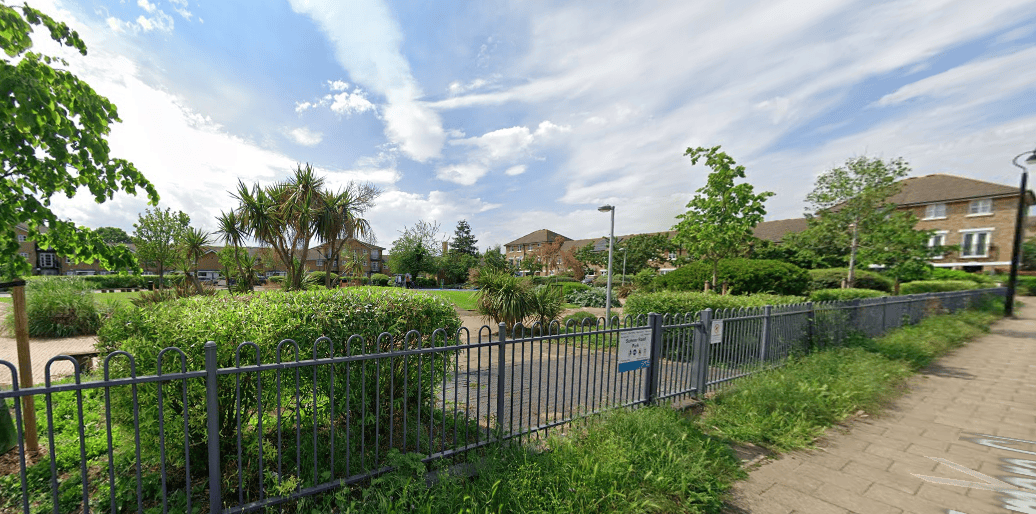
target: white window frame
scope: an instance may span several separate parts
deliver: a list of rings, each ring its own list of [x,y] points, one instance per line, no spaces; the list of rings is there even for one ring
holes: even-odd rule
[[[993,214],[993,202],[992,198],[985,198],[983,199],[978,199],[972,200],[969,204],[967,217],[977,216],[988,216]]]
[[[27,238],[26,235],[22,234],[18,234],[17,236],[17,240],[19,243],[23,243],[25,242]]]
[[[39,266],[42,268],[51,268],[56,267],[56,260],[52,253],[42,253],[38,255],[39,259]]]
[[[24,252],[20,252],[19,255],[20,256],[28,260],[29,256],[28,253]]]
[[[929,238],[928,245],[929,248],[933,248],[939,246],[945,247],[947,244],[946,240],[947,240],[948,230],[939,230],[934,232],[932,236]],[[945,255],[937,255],[930,258],[934,259],[943,259]]]
[[[961,235],[960,252],[961,258],[988,258],[991,245],[992,237],[995,228],[966,229],[958,230]],[[985,241],[980,253],[967,253],[968,249],[977,250],[965,245],[971,237],[973,241],[980,236],[978,234],[985,234]]]
[[[317,259],[316,262],[316,267],[318,268],[322,268],[324,265],[324,259]]]
[[[926,205],[924,220],[933,220],[946,219],[947,203],[933,203]]]

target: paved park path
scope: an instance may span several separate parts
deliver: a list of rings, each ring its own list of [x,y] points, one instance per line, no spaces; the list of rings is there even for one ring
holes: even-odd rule
[[[1017,318],[998,321],[988,334],[939,360],[910,381],[910,392],[898,400],[890,410],[874,418],[861,418],[844,427],[829,430],[815,450],[790,453],[752,469],[749,479],[736,485],[730,513],[963,513],[1036,512],[1036,420],[1036,298],[1023,298],[1027,305],[1016,311]]]

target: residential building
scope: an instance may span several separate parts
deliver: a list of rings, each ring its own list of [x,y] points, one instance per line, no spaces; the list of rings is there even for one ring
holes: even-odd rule
[[[572,239],[547,229],[540,229],[505,244],[505,251],[504,255],[508,262],[516,267],[521,268],[522,261],[536,255],[543,245],[554,242],[560,236],[566,243]]]

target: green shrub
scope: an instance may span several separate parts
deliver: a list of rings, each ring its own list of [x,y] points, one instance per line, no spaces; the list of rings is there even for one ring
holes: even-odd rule
[[[590,289],[590,286],[583,284],[579,282],[566,282],[561,284],[563,294],[566,298],[570,293],[574,291],[585,290]]]
[[[535,285],[540,285],[567,282],[580,282],[572,277],[556,275],[554,276],[536,276],[526,277]]]
[[[139,275],[121,274],[110,274],[108,275],[93,275],[80,277],[94,289],[118,289],[141,288],[146,287],[146,282],[144,276]]]
[[[848,268],[830,268],[826,269],[820,269],[808,270],[809,280],[809,290],[813,291],[823,289],[834,289],[841,288],[842,282],[848,275]],[[878,290],[890,293],[893,291],[894,281],[878,273],[857,269],[855,273],[855,288]]]
[[[969,340],[987,331],[990,324],[1001,317],[1002,307],[994,312],[964,311],[951,315],[937,316],[925,319],[915,325],[908,325],[879,338],[873,339],[859,338],[852,340],[851,344],[879,354],[890,359],[904,361],[914,369],[924,368],[935,359],[962,345]]]
[[[715,310],[754,307],[761,307],[767,305],[781,305],[799,303],[804,301],[803,297],[761,294],[737,296],[733,295],[721,295],[714,292],[682,292],[664,291],[655,293],[633,293],[626,301],[624,308],[624,315],[635,317],[653,312],[661,314],[676,314],[695,313],[708,308]]]
[[[780,261],[744,259],[721,259],[718,268],[718,279],[720,283],[727,282],[731,294],[769,293],[783,295],[801,295],[806,291],[809,281],[806,271],[792,264]],[[703,291],[705,282],[712,280],[712,263],[699,261],[677,269],[661,277],[665,288],[672,291]]]
[[[809,301],[816,302],[845,301],[857,299],[882,297],[889,295],[885,292],[876,290],[857,288],[848,288],[844,289],[826,289],[816,290],[811,293],[809,297]]]
[[[574,290],[566,295],[566,302],[574,304],[583,307],[595,307],[602,308],[606,306],[607,300],[607,293],[606,288],[596,287],[581,289]],[[618,307],[622,305],[614,295],[612,298],[612,307]]]
[[[474,284],[479,288],[475,295],[477,310],[485,318],[495,323],[504,323],[509,329],[532,314],[533,308],[530,287],[531,281],[503,272],[499,272],[487,267],[478,269]]]
[[[566,327],[571,324],[575,327],[582,327],[585,323],[592,327],[597,327],[597,316],[586,311],[578,311],[564,317],[562,321],[562,326]]]
[[[337,356],[451,344],[452,337],[429,338],[436,328],[444,328],[451,336],[461,325],[453,305],[444,299],[397,289],[350,288],[299,292],[273,291],[251,295],[190,297],[117,314],[100,329],[98,349],[104,354],[123,349],[135,357],[137,375],[156,374],[158,353],[166,346],[183,350],[187,370],[203,369],[205,341],[214,341],[217,346],[217,364],[222,367],[234,367],[237,345],[247,341],[256,344],[262,363],[277,363],[278,343],[289,338],[298,344],[299,359],[312,358],[316,339],[327,336]],[[241,398],[236,398],[234,376],[220,376],[217,391],[224,458],[229,459],[238,431],[234,413],[240,412],[246,449],[259,444],[254,426],[260,415],[265,426],[276,426],[277,377],[283,378],[285,390],[298,391],[311,401],[303,405],[302,424],[327,426],[325,410],[332,401],[338,413],[365,412],[364,417],[339,418],[331,428],[345,430],[347,420],[354,435],[373,430],[374,422],[391,425],[388,414],[406,405],[414,417],[422,408],[427,416],[434,396],[433,384],[442,378],[451,359],[430,357],[396,361],[376,373],[365,363],[307,368],[299,375],[291,371],[262,373],[262,393],[257,392],[255,372],[241,376]],[[192,458],[205,459],[205,381],[187,380],[187,403],[190,407],[189,431]],[[180,382],[168,387],[163,411],[167,427],[184,426]],[[138,387],[141,426],[157,427],[158,413],[155,387]],[[133,413],[130,394],[113,395],[113,420],[132,431]],[[141,431],[144,449],[157,451],[157,430]],[[183,429],[166,431],[168,448],[183,447]],[[122,377],[129,375],[127,359],[113,358],[113,376]],[[180,369],[176,353],[168,355],[163,363],[165,373]],[[241,347],[241,363],[255,364],[257,357],[251,347]],[[280,360],[291,361],[296,359],[292,344],[285,344]],[[173,465],[183,466],[184,452],[172,452],[168,457]],[[403,338],[409,330],[419,330],[424,338]],[[328,356],[328,345],[320,345],[315,355]],[[247,469],[251,476],[257,476],[258,469]],[[383,331],[390,336],[378,339]],[[283,417],[286,424],[295,418]],[[363,338],[349,338],[356,333]]]
[[[381,287],[392,285],[393,281],[393,277],[380,273],[376,273],[371,275],[370,279],[371,285],[376,286],[383,286]]]
[[[557,286],[541,285],[532,290],[530,298],[532,306],[532,313],[531,311],[532,322],[539,322],[543,331],[548,330],[549,325],[552,321],[557,320],[564,309],[563,304],[564,297],[561,288]]]
[[[276,284],[283,284],[286,278],[284,275],[272,275],[274,276],[269,276],[267,279],[269,283]]]
[[[910,374],[905,365],[857,348],[840,348],[816,353],[790,361],[783,367],[748,377],[721,391],[707,407],[699,425],[715,434],[741,442],[749,442],[781,450],[807,447],[830,426],[861,410],[873,410],[894,396],[900,383]]]
[[[94,334],[100,325],[100,321],[91,286],[79,277],[61,276],[49,276],[27,281],[25,289],[29,336],[34,337],[65,337]],[[13,310],[8,314],[7,325],[13,335],[14,317]]]
[[[311,271],[304,276],[303,281],[304,286],[308,286],[315,285],[324,286],[328,273],[324,271]],[[337,276],[332,275],[332,287],[337,286]]]
[[[420,277],[416,277],[413,281],[415,286],[419,288],[435,288],[439,287],[438,281],[434,278]]]
[[[955,270],[948,268],[936,268],[932,271],[931,280],[942,281],[950,280],[957,281],[972,281],[985,286],[993,286],[997,281],[995,277],[979,273],[971,273],[960,270]]]
[[[632,283],[634,276],[632,275],[624,275],[616,273],[612,279],[612,286],[616,287],[625,281],[627,283]],[[593,278],[592,284],[597,287],[607,287],[608,275],[601,275]]]
[[[970,281],[960,281],[950,280],[934,281],[923,281],[909,282],[905,283],[900,286],[900,294],[904,295],[935,292],[939,292],[956,291],[974,289],[978,287],[977,283]]]
[[[645,288],[650,287],[655,279],[660,276],[652,268],[646,268],[633,275],[633,283],[640,288]]]

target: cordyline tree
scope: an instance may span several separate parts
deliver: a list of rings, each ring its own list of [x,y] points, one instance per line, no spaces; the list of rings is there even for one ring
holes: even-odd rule
[[[323,242],[340,250],[349,239],[362,232],[369,234],[369,223],[357,216],[371,206],[380,192],[374,186],[349,184],[344,191],[331,192],[324,189],[324,179],[318,176],[307,162],[306,166],[298,165],[288,179],[265,187],[256,184],[250,187],[241,182],[233,196],[240,202],[236,212],[242,234],[253,238],[271,248],[286,270],[285,288],[289,290],[302,290],[305,271],[305,262],[312,242]],[[338,254],[329,252],[332,262]]]
[[[712,169],[705,186],[699,189],[687,205],[688,211],[676,217],[680,220],[673,228],[677,233],[673,242],[682,245],[690,254],[712,263],[712,283],[714,290],[717,285],[718,263],[721,259],[734,257],[742,253],[753,236],[753,228],[762,221],[766,212],[763,203],[775,193],[767,192],[755,194],[753,186],[747,183],[735,184],[735,178],[745,179],[745,168],[739,165],[717,146],[710,148],[688,148],[684,155],[689,156],[694,165],[704,156],[706,166]]]
[[[361,216],[374,205],[374,200],[381,194],[381,190],[369,183],[356,183],[350,182],[346,187],[335,192],[323,191],[318,198],[316,224],[316,235],[323,244],[325,280],[325,287],[330,288],[332,277],[332,265],[349,263],[347,275],[354,276],[362,273],[362,265],[358,270],[353,264],[359,263],[359,257],[355,253],[347,259],[342,257],[342,251],[351,240],[357,239],[373,243],[374,234],[369,222]]]
[[[157,204],[159,196],[153,185],[128,161],[111,157],[106,139],[113,123],[121,121],[114,105],[65,68],[70,65],[64,59],[31,52],[33,26],[43,26],[51,39],[86,56],[88,49],[77,33],[64,24],[26,5],[18,8],[0,4],[0,48],[5,52],[0,64],[0,174],[0,269],[4,275],[15,276],[31,273],[32,264],[19,256],[15,225],[24,224],[28,227],[28,237],[44,248],[53,248],[58,254],[78,262],[97,260],[107,269],[138,268],[136,259],[126,246],[108,244],[95,232],[58,217],[50,208],[52,197],[58,193],[72,198],[80,187],[87,189],[98,203],[111,199],[120,189],[134,195],[138,187],[146,192],[151,205]]]
[[[812,205],[806,214],[810,225],[807,236],[813,239],[830,242],[848,252],[848,266],[847,287],[854,287],[856,267],[861,263],[880,264],[889,268],[895,278],[912,265],[928,256],[927,241],[930,233],[913,230],[917,220],[909,212],[895,212],[895,206],[888,199],[898,191],[898,180],[906,176],[910,169],[902,159],[883,160],[864,157],[851,158],[842,166],[829,170],[818,177],[813,190],[805,199]]]

